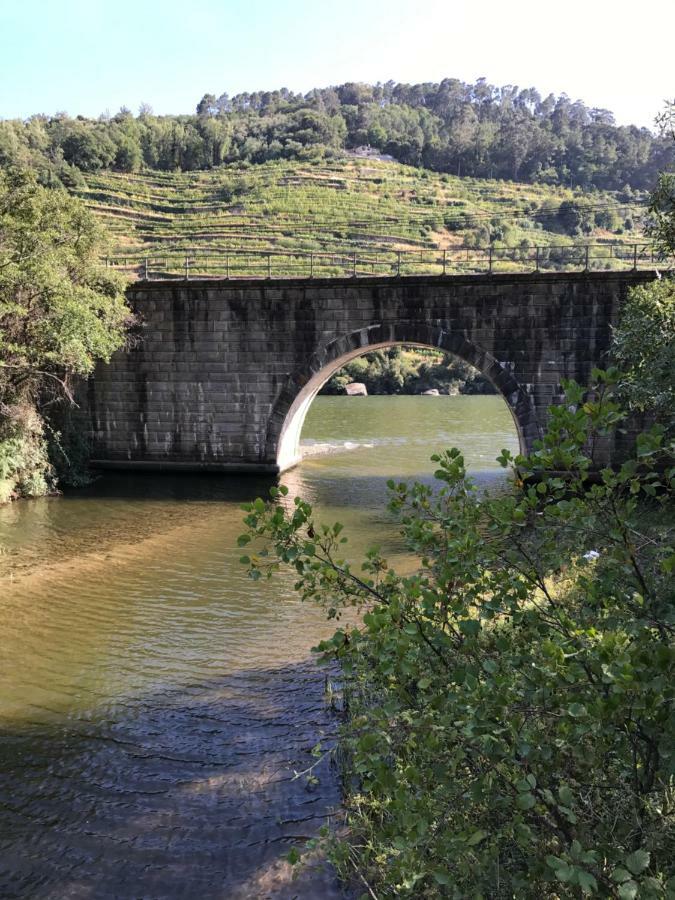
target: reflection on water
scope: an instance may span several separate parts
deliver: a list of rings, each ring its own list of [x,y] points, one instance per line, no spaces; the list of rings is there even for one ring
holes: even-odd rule
[[[314,833],[339,798],[334,773],[322,762],[320,786],[311,790],[291,773],[312,763],[310,750],[320,739],[330,745],[336,724],[322,697],[325,674],[307,661],[309,648],[332,630],[320,611],[297,601],[289,575],[264,584],[250,582],[238,560],[236,537],[242,529],[240,503],[266,493],[272,481],[247,477],[115,475],[111,473],[85,491],[0,508],[0,684],[0,897],[187,897],[340,896],[328,873],[319,867],[292,884],[281,857],[293,842]],[[477,478],[486,484],[504,477],[491,461],[503,446],[518,449],[510,415],[500,398],[325,398],[319,398],[310,410],[303,435],[310,453],[301,466],[283,476],[290,489],[315,503],[324,519],[344,522],[355,556],[384,534],[393,553],[400,549],[384,506],[387,478],[429,476],[431,452],[453,443],[462,447]]]

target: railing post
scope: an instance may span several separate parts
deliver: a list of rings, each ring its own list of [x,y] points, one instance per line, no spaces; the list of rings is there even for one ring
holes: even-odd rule
[[[447,249],[443,249],[443,273],[442,273],[445,277],[447,270]]]
[[[106,254],[105,261],[105,265],[106,269],[109,268],[109,258]]]
[[[634,243],[633,251],[634,249],[633,258],[633,271],[637,271],[637,261],[638,245]]]
[[[310,279],[314,277],[313,275],[314,271],[313,260],[313,253],[310,253]]]
[[[401,251],[397,251],[397,276],[400,277],[401,273]]]
[[[146,257],[145,260],[145,280],[148,280],[149,276],[148,271],[149,273],[149,264],[148,257]]]
[[[186,253],[185,260],[185,279],[189,281],[189,257]]]
[[[540,249],[538,244],[535,249],[536,249],[535,262],[535,271],[537,272],[539,271],[540,261]]]
[[[229,280],[230,275],[229,268],[229,254],[226,254],[225,259],[225,278]]]
[[[353,252],[352,257],[352,277],[356,277],[357,257],[357,256],[356,252]]]
[[[489,248],[489,274],[492,274],[493,262],[493,249],[491,245]]]
[[[585,269],[584,269],[587,273],[589,270],[589,245],[587,244],[585,248]]]
[[[271,253],[267,253],[267,276],[269,280],[271,277]]]

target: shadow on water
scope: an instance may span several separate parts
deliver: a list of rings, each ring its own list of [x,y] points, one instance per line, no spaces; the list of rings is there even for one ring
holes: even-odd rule
[[[107,499],[162,502],[169,501],[247,503],[258,497],[268,498],[271,487],[281,483],[286,484],[293,495],[317,494],[320,489],[322,502],[331,506],[336,499],[355,505],[352,489],[361,497],[366,491],[379,502],[387,493],[388,480],[411,482],[415,480],[440,486],[431,473],[397,473],[395,469],[389,474],[381,475],[370,472],[361,474],[351,469],[345,471],[340,468],[340,454],[335,454],[330,467],[323,458],[320,484],[315,484],[316,479],[312,477],[312,467],[317,465],[311,459],[277,477],[269,476],[218,474],[133,473],[107,472],[85,487],[67,489],[60,499],[67,501]],[[469,474],[479,487],[485,489],[503,489],[506,479],[502,468],[471,469]],[[345,488],[345,481],[349,478],[349,492]]]
[[[324,696],[325,679],[336,675],[309,660],[279,668],[243,670],[219,679],[127,699],[114,713],[29,723],[0,730],[0,895],[4,898],[267,898],[339,898],[345,896],[328,864],[319,860],[294,874],[283,858],[292,847],[317,834],[341,800],[335,764],[324,758],[314,770],[320,781],[314,786],[293,775],[317,761],[310,751],[319,741],[326,748],[334,745],[338,718]]]
[[[269,489],[279,480],[272,476],[240,475],[211,473],[195,474],[120,472],[111,471],[96,476],[91,484],[81,488],[70,488],[63,495],[64,500],[99,499],[124,499],[156,501],[231,502],[245,503],[259,496],[268,496]]]

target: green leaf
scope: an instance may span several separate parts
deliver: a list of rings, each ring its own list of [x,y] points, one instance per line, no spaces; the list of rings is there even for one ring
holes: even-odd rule
[[[622,900],[634,900],[638,892],[638,885],[635,881],[631,880],[623,883],[618,887],[618,897]]]
[[[551,868],[555,870],[562,867],[567,866],[566,862],[560,858],[552,855],[547,855],[545,859],[547,865]]]
[[[459,621],[459,627],[463,634],[470,636],[475,636],[481,631],[481,625],[479,621],[474,619],[465,619]]]
[[[566,806],[571,806],[573,802],[573,795],[571,789],[566,785],[561,785],[558,791],[558,794],[561,802]]]
[[[575,867],[571,866],[566,863],[561,867],[557,868],[555,872],[556,878],[560,881],[564,883],[570,882],[574,875],[576,871]]]
[[[467,846],[476,846],[486,838],[489,833],[480,829],[473,832],[467,840]]]
[[[629,872],[623,868],[619,867],[614,869],[611,875],[612,880],[618,883],[622,883],[626,881],[630,880],[631,876]]]
[[[433,873],[433,878],[438,884],[446,886],[451,885],[452,881],[450,876],[447,872],[440,870],[435,870]]]
[[[516,799],[516,804],[519,809],[524,810],[528,810],[534,807],[536,803],[536,800],[533,794],[529,793],[521,793]]]
[[[634,875],[638,875],[649,865],[650,859],[650,852],[640,849],[638,849],[626,857],[625,862],[627,867]]]
[[[595,877],[589,872],[581,869],[577,871],[577,880],[584,894],[592,894],[597,890],[598,886]]]

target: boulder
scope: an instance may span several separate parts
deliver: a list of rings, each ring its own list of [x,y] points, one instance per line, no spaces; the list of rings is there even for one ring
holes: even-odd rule
[[[350,383],[345,386],[345,391],[348,396],[367,396],[368,394],[365,384],[361,383]]]
[[[438,389],[430,389],[423,392],[422,393],[423,396],[439,396],[440,394]]]

